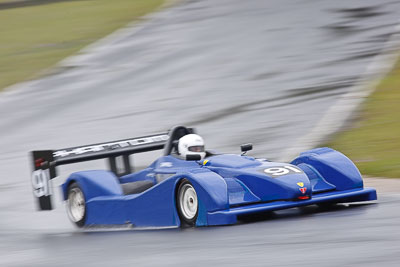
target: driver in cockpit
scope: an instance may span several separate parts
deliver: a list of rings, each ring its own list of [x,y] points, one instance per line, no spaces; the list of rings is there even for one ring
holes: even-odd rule
[[[189,134],[180,138],[178,144],[178,149],[179,157],[186,159],[187,154],[188,155],[199,155],[201,158],[201,160],[205,158],[206,154],[205,150],[204,141],[202,137],[196,134]]]

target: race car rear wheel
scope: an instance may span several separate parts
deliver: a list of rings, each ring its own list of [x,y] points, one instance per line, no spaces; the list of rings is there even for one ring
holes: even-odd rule
[[[176,200],[178,213],[181,220],[181,226],[194,226],[198,215],[198,199],[197,194],[193,186],[187,179],[183,179],[178,188]]]
[[[68,215],[71,221],[77,225],[79,227],[83,227],[85,222],[86,216],[86,207],[85,198],[83,192],[77,183],[73,183],[69,186],[68,190],[67,209],[67,211]]]

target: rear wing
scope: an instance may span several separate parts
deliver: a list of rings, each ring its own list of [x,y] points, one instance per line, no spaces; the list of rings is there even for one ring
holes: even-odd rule
[[[32,151],[32,162],[33,166],[32,181],[34,196],[37,197],[40,210],[52,210],[51,197],[52,193],[51,180],[57,176],[56,167],[62,165],[106,158],[110,159],[109,160],[110,169],[118,176],[120,176],[131,173],[131,167],[129,159],[129,155],[144,152],[163,149],[170,137],[171,132],[174,132],[175,126],[170,132],[109,142],[61,149],[57,150],[48,150]],[[124,168],[122,172],[116,167],[120,160]]]

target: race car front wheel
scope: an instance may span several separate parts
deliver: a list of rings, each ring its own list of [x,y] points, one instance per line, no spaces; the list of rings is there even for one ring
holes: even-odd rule
[[[83,192],[77,183],[73,183],[69,186],[68,190],[67,209],[67,211],[68,215],[71,221],[77,225],[79,227],[83,227],[85,222],[86,216],[86,209],[85,198]]]
[[[198,215],[198,199],[197,194],[193,186],[187,179],[183,179],[178,188],[176,200],[178,213],[181,220],[181,226],[194,226]]]

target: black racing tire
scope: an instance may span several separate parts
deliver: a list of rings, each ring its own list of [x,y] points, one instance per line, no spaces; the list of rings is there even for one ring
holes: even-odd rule
[[[67,199],[66,203],[67,213],[69,218],[76,226],[80,228],[84,226],[85,224],[87,212],[86,207],[85,197],[83,191],[80,187],[76,182],[73,182],[73,183],[69,185],[67,193]]]
[[[187,179],[183,179],[180,183],[177,189],[176,194],[176,206],[179,217],[181,221],[181,226],[183,227],[187,226],[191,227],[195,226],[196,221],[198,216],[198,210],[199,204],[197,194],[193,186]]]

